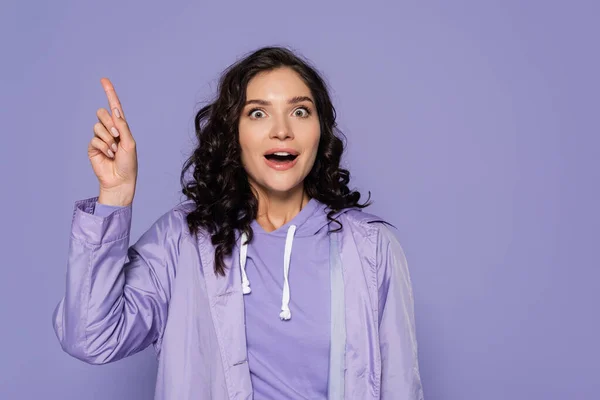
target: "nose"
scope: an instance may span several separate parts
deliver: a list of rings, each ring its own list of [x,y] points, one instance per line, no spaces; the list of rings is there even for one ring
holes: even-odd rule
[[[275,139],[284,140],[289,139],[293,139],[294,135],[290,125],[286,118],[279,118],[272,128],[270,138]]]

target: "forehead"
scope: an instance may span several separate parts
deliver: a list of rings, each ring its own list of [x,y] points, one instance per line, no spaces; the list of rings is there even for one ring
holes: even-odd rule
[[[258,74],[249,81],[246,92],[247,99],[278,97],[292,97],[302,95],[312,97],[308,87],[296,72],[289,68],[278,68],[280,69],[262,72]]]

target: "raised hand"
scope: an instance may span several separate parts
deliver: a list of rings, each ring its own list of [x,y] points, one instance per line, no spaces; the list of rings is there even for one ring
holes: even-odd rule
[[[94,135],[88,146],[88,156],[95,174],[100,184],[100,193],[98,201],[103,204],[125,206],[132,203],[135,193],[138,167],[136,145],[123,112],[121,104],[114,88],[109,79],[102,78],[101,83],[105,91],[112,114],[104,108],[98,109],[97,114],[98,121],[93,127]]]

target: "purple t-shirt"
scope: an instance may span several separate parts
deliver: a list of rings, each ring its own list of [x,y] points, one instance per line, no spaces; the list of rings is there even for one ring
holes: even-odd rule
[[[255,220],[252,225],[255,239],[247,246],[246,271],[252,292],[244,296],[248,360],[255,399],[327,399],[330,329],[330,286],[328,224],[325,205],[312,198],[303,209],[289,222],[275,231],[268,233]],[[291,320],[280,320],[284,280],[284,254],[288,229],[295,224],[296,230],[291,245],[289,277]],[[120,207],[97,204],[93,214],[105,217]],[[240,251],[238,242],[236,251]]]

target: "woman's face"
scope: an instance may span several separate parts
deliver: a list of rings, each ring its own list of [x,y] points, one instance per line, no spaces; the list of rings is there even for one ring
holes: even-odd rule
[[[279,195],[286,194],[301,188],[304,180],[312,168],[317,154],[320,136],[320,122],[310,90],[296,72],[288,68],[281,68],[259,74],[250,80],[246,93],[246,103],[243,108],[239,124],[239,135],[242,163],[254,188],[265,194]]]

